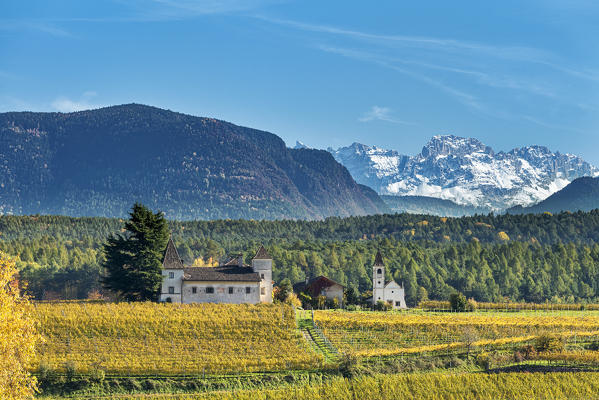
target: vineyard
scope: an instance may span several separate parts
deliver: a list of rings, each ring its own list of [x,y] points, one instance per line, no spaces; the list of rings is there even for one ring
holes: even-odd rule
[[[314,320],[329,340],[342,352],[365,357],[411,354],[477,347],[505,347],[532,342],[542,335],[556,335],[562,340],[573,343],[596,341],[599,337],[599,313],[580,313],[542,312],[528,313],[434,313],[430,312],[390,313],[316,311]]]
[[[54,303],[35,303],[35,315],[45,340],[38,350],[38,357],[32,368],[41,379],[45,398],[52,399],[57,395],[77,393],[87,398],[93,398],[90,392],[77,392],[92,382],[95,396],[113,399],[143,398],[152,399],[346,399],[350,398],[463,399],[473,398],[554,399],[586,398],[599,391],[599,311],[466,312],[456,313],[415,310],[399,312],[314,311],[314,321],[311,313],[276,304],[251,305],[58,302]],[[523,366],[531,373],[519,373]],[[495,368],[494,374],[481,373]]]
[[[37,303],[34,310],[45,341],[38,350],[38,361],[31,367],[35,370],[43,369],[64,370],[71,368],[81,372],[103,371],[114,374],[208,374],[319,368],[323,362],[322,357],[310,349],[297,332],[293,308],[281,305],[228,305],[210,304],[186,305],[142,303],[101,304],[89,303]]]
[[[485,311],[489,310],[494,311],[577,311],[599,311],[599,304],[589,303],[561,303],[557,304],[551,303],[528,303],[506,302],[501,303],[485,302],[473,302],[473,304],[478,311]],[[451,306],[449,301],[428,300],[427,301],[423,301],[418,304],[418,309],[437,311],[451,311]]]
[[[599,391],[599,373],[576,373],[574,380],[571,373],[517,373],[485,374],[441,374],[437,373],[406,375],[379,375],[371,377],[359,377],[351,380],[338,378],[325,383],[268,390],[250,390],[228,391],[200,394],[165,395],[161,394],[142,396],[113,396],[113,400],[145,399],[152,400],[267,400],[319,400],[378,399],[385,400],[408,399],[431,400],[442,400],[446,399],[457,400],[475,399],[484,400],[506,399],[521,400],[537,399],[546,400],[584,400],[597,398]]]

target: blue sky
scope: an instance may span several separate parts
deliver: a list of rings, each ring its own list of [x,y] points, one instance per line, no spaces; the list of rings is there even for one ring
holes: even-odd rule
[[[297,139],[314,148],[345,146],[355,141],[394,149],[406,154],[416,154],[432,135],[449,133],[479,139],[499,151],[536,143],[552,149],[577,154],[599,166],[599,23],[599,4],[589,0],[553,1],[360,1],[174,0],[52,1],[6,0],[0,6],[0,111],[70,111],[132,102],[148,104],[195,115],[212,117],[276,133],[292,146]]]

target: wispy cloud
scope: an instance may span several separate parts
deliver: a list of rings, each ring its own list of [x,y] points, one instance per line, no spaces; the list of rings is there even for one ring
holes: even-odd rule
[[[369,62],[375,63],[383,67],[391,69],[421,81],[442,91],[454,97],[463,104],[478,110],[484,109],[476,96],[455,88],[421,73],[394,65],[385,58],[373,53],[342,48],[326,46],[319,46],[320,50],[341,55],[347,57]]]
[[[401,120],[397,118],[392,115],[392,110],[387,107],[382,107],[375,105],[370,108],[371,109],[362,115],[359,119],[357,120],[361,122],[382,121],[398,124],[413,125],[415,124],[405,121]]]
[[[7,31],[36,31],[58,37],[70,37],[71,35],[68,31],[50,22],[33,20],[0,20],[0,30]]]
[[[374,48],[386,49],[383,57],[380,53],[376,55],[378,62],[395,65],[412,66],[432,70],[444,71],[472,77],[476,83],[492,87],[509,89],[528,92],[532,94],[556,99],[560,97],[551,85],[529,76],[522,77],[498,72],[501,67],[524,64],[536,64],[584,80],[599,82],[599,71],[586,68],[575,68],[549,51],[527,46],[502,46],[455,39],[406,35],[391,35],[372,33],[326,25],[313,24],[284,19],[280,19],[261,16],[254,16],[259,20],[307,32],[321,33],[346,39],[351,39],[356,43],[367,44],[369,52]],[[452,65],[447,65],[419,60],[419,57],[435,60],[444,59],[448,63],[452,60],[457,64],[479,63],[484,59],[484,72],[476,68]],[[405,53],[410,55],[402,58],[388,56],[400,48]],[[342,55],[357,58],[346,49],[338,53]],[[330,51],[335,47],[321,46],[321,50]],[[523,70],[536,70],[532,66]],[[420,71],[418,75],[427,76]],[[508,71],[514,70],[508,67]]]
[[[552,59],[552,53],[543,50],[524,46],[497,46],[474,42],[445,38],[428,37],[405,35],[386,35],[341,28],[334,26],[311,24],[290,20],[266,17],[261,15],[254,17],[270,23],[282,25],[306,31],[317,32],[363,40],[372,41],[389,46],[390,45],[398,45],[422,48],[433,49],[445,52],[456,52],[460,53],[469,52],[483,53],[491,57],[508,59],[529,61],[534,60],[540,61]]]
[[[98,108],[102,106],[91,102],[92,99],[97,96],[97,93],[93,91],[87,91],[82,94],[80,98],[76,100],[70,99],[64,96],[60,96],[55,99],[51,104],[52,108],[60,112],[72,112]]]
[[[182,12],[189,15],[221,14],[234,12],[245,11],[258,8],[262,6],[281,1],[265,0],[151,0],[152,2],[165,7],[165,9],[170,9],[173,14],[178,14],[176,11]]]
[[[22,99],[11,96],[5,95],[0,95],[0,111],[4,112],[15,111],[32,111],[36,109],[28,102]]]

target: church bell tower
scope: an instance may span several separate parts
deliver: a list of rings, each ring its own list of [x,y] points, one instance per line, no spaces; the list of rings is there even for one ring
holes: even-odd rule
[[[373,291],[376,289],[380,289],[384,288],[385,284],[385,268],[380,251],[377,251],[373,268]]]

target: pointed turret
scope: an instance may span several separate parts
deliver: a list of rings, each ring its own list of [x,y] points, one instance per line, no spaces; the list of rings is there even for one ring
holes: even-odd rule
[[[165,253],[163,263],[163,269],[183,269],[184,267],[181,259],[171,237],[168,242]]]
[[[253,271],[259,273],[261,278],[260,289],[260,301],[269,303],[272,302],[272,290],[273,286],[272,277],[272,267],[273,261],[271,257],[263,246],[260,247],[256,254],[252,260],[252,267]]]
[[[268,259],[268,260],[272,259],[271,257],[263,246],[261,246],[257,252],[253,259]]]

